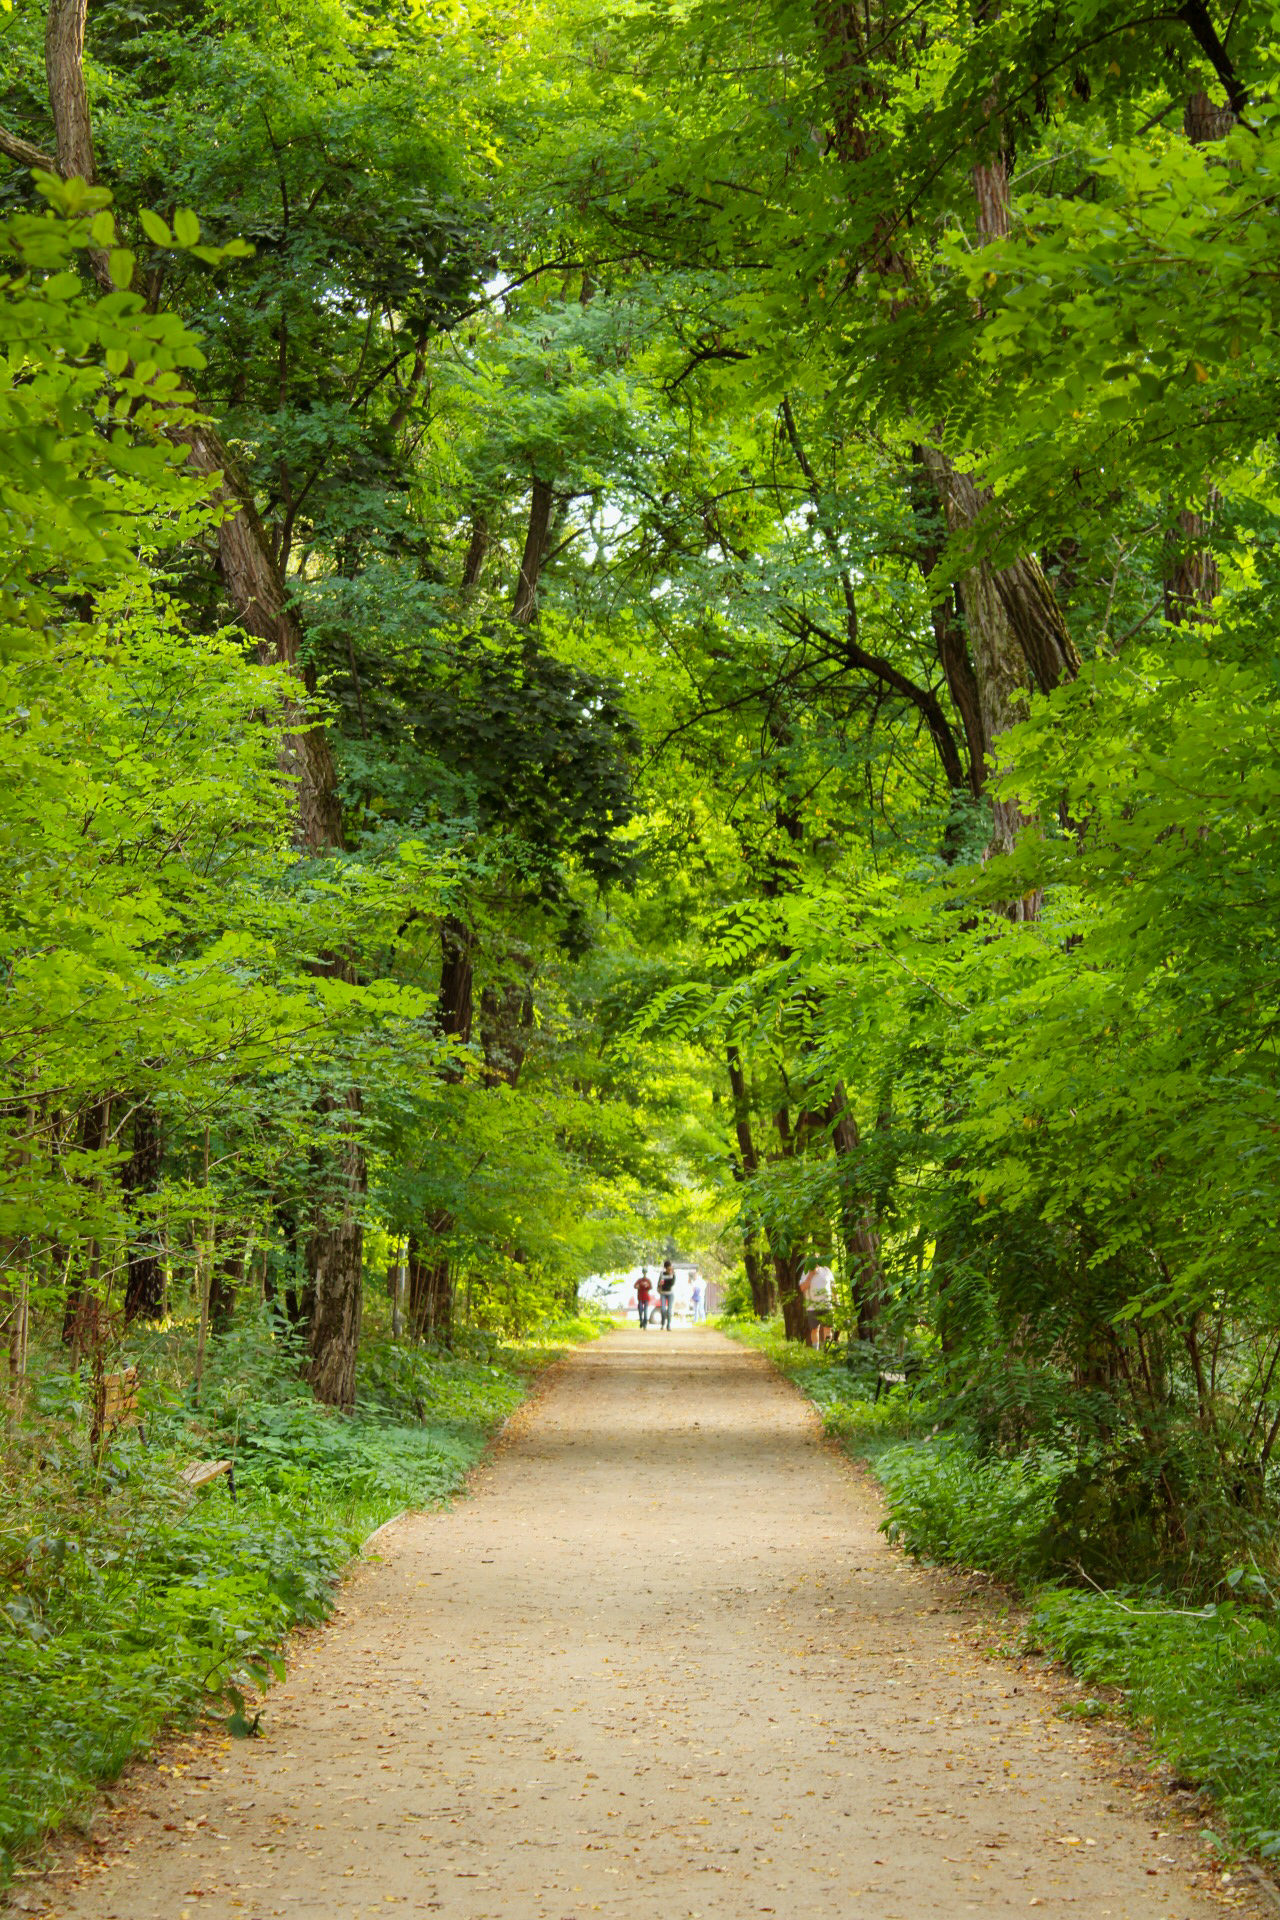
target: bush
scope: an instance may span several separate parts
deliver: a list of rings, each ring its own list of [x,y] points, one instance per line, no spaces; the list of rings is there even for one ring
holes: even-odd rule
[[[1131,1710],[1150,1722],[1159,1747],[1189,1779],[1212,1790],[1233,1830],[1250,1846],[1270,1857],[1280,1857],[1280,1626],[1273,1612],[1226,1603],[1193,1610],[1167,1606],[1158,1598],[1046,1589],[1035,1600],[1030,1629],[1038,1642],[1089,1681],[1125,1690]]]
[[[1063,1456],[1050,1452],[1007,1459],[996,1456],[980,1459],[955,1438],[891,1448],[879,1457],[876,1469],[884,1484],[891,1512],[883,1527],[890,1539],[925,1558],[983,1568],[1006,1580],[1023,1583],[1043,1576],[1046,1539],[1057,1488],[1067,1463]]]

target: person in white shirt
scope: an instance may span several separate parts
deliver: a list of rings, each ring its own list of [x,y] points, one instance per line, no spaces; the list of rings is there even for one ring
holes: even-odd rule
[[[807,1261],[799,1284],[800,1290],[805,1297],[809,1345],[819,1349],[830,1339],[832,1331],[832,1315],[834,1300],[834,1277],[830,1268],[820,1262],[814,1257]]]

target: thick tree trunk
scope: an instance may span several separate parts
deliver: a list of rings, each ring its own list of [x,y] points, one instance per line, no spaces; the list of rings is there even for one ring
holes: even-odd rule
[[[801,1256],[793,1251],[784,1252],[774,1249],[772,1256],[775,1283],[783,1319],[784,1333],[788,1339],[799,1342],[808,1341],[808,1327],[805,1298],[799,1289]]]
[[[1038,561],[1027,557],[998,572],[982,560],[963,574],[959,584],[976,687],[983,760],[1000,769],[1000,738],[1023,716],[1027,696],[1037,680],[1044,691],[1078,672],[1079,661]],[[923,465],[935,485],[949,531],[965,532],[979,524],[989,499],[936,448],[922,448]],[[992,852],[1010,851],[1025,821],[1015,800],[992,799]],[[1039,662],[1034,682],[1027,648]],[[1019,614],[1021,631],[1009,614],[1012,606]]]
[[[827,1113],[838,1170],[842,1232],[851,1294],[856,1312],[858,1338],[869,1341],[875,1339],[884,1302],[885,1286],[873,1206],[866,1190],[863,1153],[856,1119],[848,1101],[843,1083],[838,1083]]]
[[[153,1321],[160,1319],[164,1309],[164,1273],[157,1227],[146,1211],[146,1202],[159,1190],[162,1159],[162,1141],[159,1116],[150,1101],[143,1099],[135,1107],[132,1119],[132,1152],[124,1170],[123,1183],[135,1221],[130,1240],[124,1310],[126,1323],[136,1320]]]
[[[83,67],[83,50],[87,0],[50,0],[45,39],[46,74],[57,139],[57,167],[63,178],[82,177],[91,185],[97,181],[96,163]]]
[[[528,626],[533,622],[537,607],[537,588],[548,545],[555,502],[554,491],[550,483],[535,477],[532,482],[530,514],[518,581],[512,607],[511,618],[517,624]]]
[[[985,789],[987,744],[983,728],[978,684],[961,619],[957,592],[949,582],[941,596],[930,589],[930,615],[938,657],[954,707],[960,718],[966,745],[968,791],[977,800]],[[913,489],[918,530],[917,561],[927,588],[939,562],[941,547],[936,531],[936,514],[926,511],[921,494],[936,502],[936,489],[925,469],[923,447],[914,448],[915,466],[923,481]]]

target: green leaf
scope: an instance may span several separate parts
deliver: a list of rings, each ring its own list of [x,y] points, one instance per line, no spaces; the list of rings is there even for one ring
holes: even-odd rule
[[[165,221],[159,216],[149,209],[140,209],[139,219],[144,231],[149,239],[158,246],[171,247],[174,243],[174,236]]]
[[[176,212],[174,219],[174,231],[178,244],[184,248],[194,247],[200,240],[200,223],[193,210],[182,206]]]

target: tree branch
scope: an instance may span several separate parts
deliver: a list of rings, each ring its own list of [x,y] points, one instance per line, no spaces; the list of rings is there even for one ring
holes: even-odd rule
[[[29,168],[36,168],[52,173],[57,171],[55,159],[30,143],[0,127],[0,153],[17,164]]]

